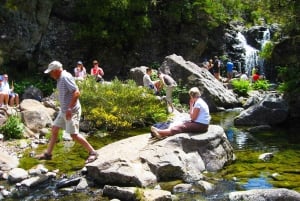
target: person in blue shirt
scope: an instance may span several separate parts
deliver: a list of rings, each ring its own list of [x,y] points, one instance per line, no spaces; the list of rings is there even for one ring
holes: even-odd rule
[[[232,79],[233,75],[233,68],[234,66],[230,59],[229,59],[226,65],[227,75],[227,82],[228,82]]]

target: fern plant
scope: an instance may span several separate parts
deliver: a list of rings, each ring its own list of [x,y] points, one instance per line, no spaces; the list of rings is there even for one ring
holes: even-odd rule
[[[247,96],[248,93],[251,89],[251,85],[250,81],[246,80],[242,80],[234,79],[236,80],[232,80],[233,91],[239,95],[243,96]]]
[[[252,88],[256,90],[263,90],[265,91],[269,89],[270,84],[268,80],[260,79],[258,80],[252,84]]]

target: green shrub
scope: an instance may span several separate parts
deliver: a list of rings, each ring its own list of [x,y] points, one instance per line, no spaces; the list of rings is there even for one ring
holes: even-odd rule
[[[114,132],[122,130],[131,129],[135,127],[141,127],[160,121],[165,121],[167,118],[166,107],[165,102],[158,100],[149,89],[137,86],[135,82],[132,80],[127,81],[127,83],[123,83],[117,79],[108,84],[101,84],[96,82],[90,75],[86,80],[77,82],[81,92],[80,101],[81,99],[83,117],[87,120],[92,121],[97,128],[102,128]]]
[[[20,117],[16,115],[10,115],[4,125],[0,127],[0,132],[4,135],[5,139],[21,139],[23,136],[24,129],[24,125],[22,122]]]
[[[54,81],[49,77],[47,77],[43,79],[42,80],[40,76],[35,76],[31,77],[27,77],[21,80],[16,82],[15,80],[14,85],[14,91],[20,95],[24,93],[24,92],[28,87],[33,86],[41,90],[43,94],[44,97],[51,95],[56,86]]]
[[[252,88],[256,90],[260,90],[260,89],[265,91],[269,89],[270,84],[268,80],[262,79],[260,79],[258,80],[252,84]]]
[[[243,80],[235,79],[233,80],[232,81],[233,91],[239,95],[244,96],[246,96],[251,89],[251,85],[250,81],[246,80]]]
[[[281,82],[279,89],[282,92],[286,92],[290,93],[299,92],[299,88],[300,84],[299,80],[300,74],[300,69],[296,66],[286,66],[284,67],[276,66],[276,69],[278,73],[278,77]]]

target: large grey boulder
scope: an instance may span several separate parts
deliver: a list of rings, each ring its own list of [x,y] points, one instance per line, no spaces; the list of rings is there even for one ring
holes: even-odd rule
[[[108,145],[97,151],[99,155],[97,160],[87,165],[87,176],[94,179],[99,184],[126,186],[136,186],[145,187],[155,184],[159,181],[181,179],[186,182],[191,182],[201,180],[203,171],[217,171],[223,168],[227,164],[234,160],[233,150],[226,136],[222,127],[215,125],[210,125],[209,129],[206,133],[200,134],[190,134],[184,133],[171,136],[162,140],[157,140],[150,138],[150,134],[145,134],[125,139]]]
[[[251,201],[295,201],[300,200],[300,193],[299,193],[295,191],[282,188],[278,189],[257,189],[245,191],[241,191],[233,192],[229,193],[229,201],[246,201],[244,200]]]
[[[21,113],[22,118],[24,123],[28,128],[34,132],[38,132],[39,130],[52,124],[52,120],[54,117],[55,111],[54,109],[45,107],[42,103],[36,100],[32,99],[25,99],[20,103]]]
[[[202,68],[192,62],[184,60],[183,57],[172,54],[172,55],[165,57],[165,59],[160,67],[160,70],[171,75],[178,83],[187,87],[188,89],[192,87],[198,87],[202,93],[202,97],[207,103],[209,107],[211,112],[219,111],[218,110],[219,107],[230,108],[236,107],[241,105],[233,91],[228,89],[224,86],[222,82],[218,81],[206,68]],[[145,70],[145,66],[140,66],[142,67],[137,67],[130,70],[130,77],[135,80],[138,85],[142,85],[142,80]],[[188,102],[188,94],[183,94],[186,100],[182,100],[182,102]]]
[[[288,118],[288,105],[286,101],[279,94],[275,93],[269,93],[265,95],[265,96],[259,103],[254,105],[243,111],[234,119],[234,124],[237,125],[251,126],[260,125],[274,125],[282,123]]]

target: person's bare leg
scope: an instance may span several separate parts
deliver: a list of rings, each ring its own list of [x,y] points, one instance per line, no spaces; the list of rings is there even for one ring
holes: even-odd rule
[[[89,153],[94,153],[95,151],[93,147],[91,145],[82,135],[78,134],[71,134],[72,139],[80,144],[86,149],[87,149]]]
[[[9,99],[9,104],[12,108],[14,106],[15,96],[11,96]]]
[[[47,151],[41,154],[36,156],[37,159],[42,160],[51,160],[52,158],[52,152],[54,148],[54,146],[56,142],[58,137],[58,133],[60,128],[56,126],[52,126],[52,128],[51,132],[52,132],[49,144],[48,145]]]
[[[47,152],[45,152],[49,155],[52,155],[52,152],[54,148],[55,144],[57,141],[58,135],[58,131],[59,133],[60,128],[56,126],[53,126],[52,128],[52,132],[49,144],[48,145]]]
[[[7,105],[8,105],[9,99],[9,95],[8,94],[4,94],[4,104]]]
[[[3,105],[4,97],[3,93],[0,93],[0,106],[2,106]]]
[[[15,94],[15,103],[17,107],[19,104],[19,95],[17,94]]]
[[[174,134],[172,134],[170,129],[165,129],[161,130],[153,126],[151,126],[151,131],[153,135],[159,139],[161,139],[168,136],[172,135]]]
[[[169,129],[165,129],[163,130],[157,129],[158,133],[163,137],[172,135],[171,130]]]
[[[72,139],[80,144],[85,148],[88,150],[89,154],[89,155],[86,161],[85,160],[85,164],[92,162],[96,160],[98,156],[98,154],[91,145],[82,135],[78,134],[71,134]]]

